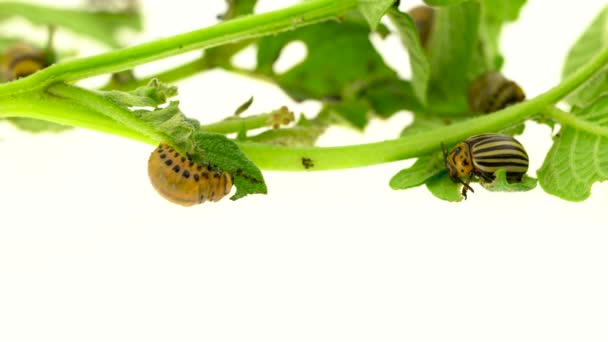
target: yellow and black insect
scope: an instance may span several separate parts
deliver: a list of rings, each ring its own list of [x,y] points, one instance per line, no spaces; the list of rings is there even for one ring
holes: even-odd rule
[[[149,177],[153,186],[163,197],[172,202],[184,206],[190,206],[208,201],[217,202],[229,193],[233,184],[232,176],[228,173],[215,170],[207,166],[200,165],[181,155],[167,144],[161,144],[151,153],[148,163],[148,171]]]
[[[469,89],[468,100],[469,111],[477,113],[489,113],[494,112],[516,103],[523,101],[526,95],[518,84],[504,77],[501,73],[492,71],[482,74],[473,81]]]
[[[435,12],[434,8],[425,5],[421,5],[413,8],[408,11],[408,15],[409,14],[413,20],[417,30],[422,47],[426,48],[433,25]]]
[[[25,77],[50,65],[51,64],[49,56],[47,52],[26,43],[15,43],[4,50],[0,58],[1,73],[2,81],[7,82],[15,80],[22,77]]]
[[[492,133],[472,136],[455,146],[448,155],[442,143],[442,148],[446,167],[449,175],[452,180],[463,184],[462,194],[466,200],[466,192],[469,190],[473,191],[469,184],[474,175],[485,181],[492,181],[495,177],[495,172],[499,170],[506,170],[507,181],[520,181],[527,171],[529,162],[528,156],[523,146],[517,140],[510,136],[502,134]],[[466,181],[461,180],[463,177],[467,177]]]

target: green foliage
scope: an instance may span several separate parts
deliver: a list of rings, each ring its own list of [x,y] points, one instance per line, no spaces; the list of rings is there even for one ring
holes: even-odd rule
[[[437,175],[429,180],[426,184],[428,190],[436,197],[443,200],[451,202],[459,202],[463,200],[463,197],[461,193],[461,185],[452,181],[448,176],[447,171],[444,170]]]
[[[414,23],[410,16],[401,12],[395,8],[389,10],[389,16],[394,25],[396,26],[401,38],[403,44],[408,51],[412,73],[412,85],[418,99],[425,105],[430,74],[430,66],[423,49]]]
[[[26,131],[32,133],[48,133],[46,132],[57,133],[62,132],[66,130],[71,129],[71,127],[47,121],[41,120],[25,117],[14,117],[10,118],[5,119],[10,122],[14,125],[21,130]]]
[[[507,181],[506,174],[506,170],[498,170],[495,174],[495,179],[491,182],[480,182],[483,187],[490,191],[497,192],[516,192],[529,191],[535,188],[537,184],[537,179],[525,175],[521,181],[517,182],[511,182]]]
[[[235,143],[224,136],[225,135],[210,133],[196,133],[193,140],[195,147],[194,152],[189,156],[193,161],[200,164],[216,167],[225,172],[230,173],[233,177],[234,184],[237,188],[237,192],[230,199],[236,200],[250,194],[267,194],[267,188],[261,172],[257,166],[246,157]]]
[[[608,47],[608,7],[605,7],[597,16],[572,47],[569,52],[563,67],[562,78],[566,78],[574,73],[602,49]],[[586,82],[586,84],[568,96],[567,100],[572,106],[583,107],[587,106],[601,95],[608,92],[608,67],[604,69]]]
[[[94,12],[86,11],[79,9],[63,9],[30,4],[18,2],[5,2],[0,4],[0,22],[15,16],[24,18],[35,24],[44,26],[51,25],[68,29],[76,33],[92,38],[113,48],[117,48],[122,45],[118,38],[118,34],[122,28],[129,28],[138,31],[142,29],[142,24],[140,16],[134,12],[124,13]]]
[[[371,29],[374,30],[376,29],[381,19],[387,11],[393,4],[396,0],[358,0],[358,7],[360,11],[367,21]]]
[[[470,1],[453,6],[438,8],[435,15],[434,28],[430,37],[429,46],[429,60],[431,68],[429,102],[442,103],[442,110],[452,113],[467,112],[467,96],[469,83],[475,75],[471,70],[478,72],[479,67],[473,64],[474,56],[478,43],[478,31],[480,20],[480,6],[478,2]]]
[[[443,172],[442,167],[442,160],[434,155],[432,156],[427,156],[419,158],[411,167],[400,171],[391,179],[389,184],[392,189],[397,190],[401,190],[419,186],[426,183]]]
[[[428,5],[435,6],[447,6],[456,5],[469,0],[425,0],[425,1]]]
[[[427,0],[428,4],[437,6],[429,42],[423,51],[412,19],[392,6],[393,0],[312,0],[268,15],[251,15],[256,0],[227,0],[227,11],[220,18],[231,23],[148,43],[137,48],[115,51],[108,59],[104,55],[72,62],[62,62],[25,79],[0,85],[0,117],[14,114],[94,128],[149,142],[165,141],[196,161],[232,174],[238,189],[234,199],[253,193],[267,193],[263,178],[253,160],[270,169],[302,170],[314,164],[316,170],[368,165],[408,158],[419,158],[412,166],[396,174],[389,183],[393,189],[406,189],[424,184],[436,197],[453,202],[462,201],[462,185],[448,176],[440,149],[441,143],[451,146],[471,135],[486,132],[501,132],[512,135],[523,132],[525,120],[541,118],[541,124],[561,124],[561,129],[538,175],[543,190],[568,200],[579,201],[588,197],[593,183],[608,178],[608,99],[608,8],[603,10],[571,49],[564,66],[563,81],[538,97],[492,114],[477,116],[468,112],[467,97],[470,82],[482,72],[500,69],[503,63],[499,42],[503,26],[517,19],[526,0]],[[294,127],[280,128],[280,121],[267,121],[273,113],[232,117],[203,127],[180,111],[177,101],[166,103],[178,91],[156,81],[130,92],[94,92],[71,86],[66,83],[106,72],[116,72],[153,60],[208,46],[200,60],[161,74],[169,79],[178,79],[202,70],[218,67],[274,82],[296,101],[314,99],[322,102],[322,110],[311,120],[301,119]],[[0,4],[0,20],[17,15],[43,25],[54,23],[116,46],[114,15],[85,13],[8,2]],[[402,131],[401,138],[368,144],[323,148],[313,147],[317,139],[330,125],[345,123],[360,130],[364,130],[371,118],[387,118],[401,110],[411,110],[414,116],[413,123]],[[369,39],[373,30],[377,36],[398,33],[409,56],[412,77],[408,80],[400,78],[384,61]],[[308,50],[304,60],[285,72],[275,73],[274,64],[290,42],[303,42]],[[535,187],[536,179],[527,176],[520,182],[508,182],[502,170],[490,184],[474,179],[490,191],[527,191]],[[244,70],[231,64],[231,57],[248,44],[257,44],[257,67],[253,70]],[[568,98],[573,113],[559,111],[552,106],[582,83],[583,87]],[[32,129],[53,128],[42,121],[16,120]],[[392,32],[379,21],[387,11],[397,32]],[[58,109],[84,108],[82,117],[74,118]],[[251,160],[240,151],[237,144],[222,134],[238,133],[237,140]],[[251,135],[250,130],[271,126],[275,128]],[[251,104],[249,100],[237,109],[237,116]],[[8,44],[9,39],[0,39],[0,46]]]
[[[542,166],[537,172],[540,184],[544,191],[564,199],[572,201],[582,201],[589,197],[593,183],[608,179],[608,119],[608,96],[603,96],[587,108],[575,111],[576,117],[582,123],[592,124],[585,126],[574,121],[571,125],[564,124],[560,131],[554,138],[554,142]]]
[[[342,116],[355,127],[362,128],[368,123],[368,114],[378,112],[373,106],[387,99],[392,103],[390,108],[384,105],[377,110],[387,117],[403,106],[414,105],[418,103],[406,84],[399,82],[396,72],[389,68],[369,41],[369,28],[355,16],[349,14],[342,23],[327,22],[285,33],[275,37],[265,37],[258,42],[257,71],[271,78],[293,98],[298,101],[309,99],[325,100],[329,98],[338,99],[338,103],[328,105],[328,109]],[[303,42],[307,47],[308,54],[302,62],[282,74],[278,74],[273,71],[273,65],[279,57],[283,48],[294,41]],[[391,90],[388,92],[379,92],[372,90],[378,87]]]

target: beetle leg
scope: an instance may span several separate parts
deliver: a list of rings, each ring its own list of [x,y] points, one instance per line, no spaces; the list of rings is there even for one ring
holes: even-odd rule
[[[472,178],[473,174],[470,174],[466,182],[465,182],[460,179],[459,180],[462,185],[463,183],[463,188],[461,193],[465,200],[467,199],[467,191],[469,190],[472,192],[474,192],[473,188],[471,188],[469,184]]]

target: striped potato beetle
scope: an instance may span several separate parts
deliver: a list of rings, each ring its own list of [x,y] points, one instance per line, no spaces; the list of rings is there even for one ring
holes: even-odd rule
[[[19,78],[27,76],[50,65],[50,59],[46,52],[31,45],[26,43],[16,43],[9,46],[4,50],[0,59],[2,81],[7,82],[15,80]]]
[[[435,11],[433,7],[425,6],[426,5],[421,5],[413,8],[408,11],[408,13],[411,17],[416,27],[422,47],[426,48],[428,41],[432,28],[434,20]]]
[[[463,184],[462,195],[466,199],[466,194],[468,190],[474,192],[469,184],[473,176],[475,176],[486,181],[492,181],[495,177],[495,172],[501,169],[506,171],[507,180],[512,181],[520,181],[527,171],[529,162],[527,153],[521,143],[512,137],[507,135],[495,133],[489,133],[472,136],[455,146],[449,154],[442,143],[442,148],[445,164],[450,178],[454,181]],[[461,180],[463,177],[467,177],[466,181]]]
[[[525,98],[525,94],[519,85],[512,81],[507,79],[499,72],[492,71],[483,74],[477,77],[470,85],[468,97],[468,104],[470,112],[483,113],[489,113],[494,112],[516,103],[523,101]]]
[[[161,143],[151,154],[148,163],[148,172],[151,183],[158,193],[166,199],[174,203],[184,206],[190,206],[208,201],[217,202],[229,193],[233,184],[232,176],[228,173],[214,170],[209,167],[194,163],[190,159],[183,156],[169,145]]]

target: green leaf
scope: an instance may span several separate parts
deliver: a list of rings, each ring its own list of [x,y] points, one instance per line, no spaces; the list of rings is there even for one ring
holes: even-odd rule
[[[480,45],[483,52],[484,63],[489,70],[499,71],[502,65],[503,59],[499,49],[500,35],[503,27],[505,23],[516,21],[523,6],[527,0],[511,0],[507,1],[499,0],[481,0],[481,19],[479,31],[481,44]]]
[[[412,84],[410,82],[394,78],[388,78],[390,79],[373,81],[366,87],[364,93],[359,94],[359,96],[365,98],[373,111],[373,113],[383,118],[388,118],[398,111],[405,110],[418,113],[423,111],[423,106],[416,97]]]
[[[240,16],[248,15],[253,13],[257,0],[226,0],[227,5],[227,9],[225,13],[219,16],[217,16],[223,20],[230,20],[236,18]]]
[[[354,100],[347,102],[341,102],[333,104],[326,104],[319,115],[322,117],[328,118],[335,123],[341,124],[345,123],[357,129],[362,130],[366,126],[369,121],[368,115],[369,109],[368,104],[360,100]]]
[[[154,126],[158,131],[163,133],[171,138],[170,145],[182,152],[190,153],[194,148],[192,137],[198,130],[200,125],[197,120],[186,117],[181,111],[178,106],[179,102],[173,100],[170,104],[163,108],[157,108],[153,110],[137,110],[132,112],[138,117]]]
[[[411,167],[400,171],[392,177],[389,183],[390,187],[394,190],[401,190],[419,186],[425,183],[445,170],[442,165],[442,160],[435,155],[431,156],[420,157]]]
[[[394,78],[397,74],[387,66],[369,40],[369,28],[356,22],[346,20],[342,23],[327,22],[302,28],[273,37],[265,37],[258,42],[257,71],[267,75],[276,80],[281,87],[292,97],[298,101],[309,99],[322,99],[330,97],[341,97],[344,89],[348,86],[357,83],[364,83],[368,80]],[[282,74],[278,75],[273,70],[273,66],[279,57],[283,48],[290,43],[300,41],[306,45],[308,53],[304,61]]]
[[[425,0],[425,3],[432,6],[449,6],[456,5],[469,0]]]
[[[419,101],[414,97],[411,85],[398,79],[396,72],[389,68],[384,62],[369,40],[370,28],[354,14],[349,13],[341,23],[327,22],[284,33],[274,37],[264,37],[258,43],[257,66],[255,71],[272,79],[296,101],[311,99],[323,100],[338,99],[329,105],[333,113],[341,115],[354,126],[361,128],[367,124],[368,114],[379,114],[383,116],[389,116],[403,107],[420,107]],[[294,41],[303,42],[307,47],[308,54],[303,61],[282,74],[275,73],[272,68],[285,46]]]
[[[481,182],[481,185],[485,188],[490,191],[497,192],[522,192],[529,191],[535,188],[537,184],[537,179],[525,175],[520,182],[508,182],[506,176],[506,170],[499,170],[495,172],[495,179],[491,182]]]
[[[12,123],[21,130],[26,131],[32,133],[41,133],[50,132],[55,133],[64,131],[72,128],[71,126],[67,126],[54,123],[42,120],[24,117],[12,117],[10,118],[6,118],[6,120]]]
[[[452,181],[449,177],[446,170],[444,170],[437,175],[426,183],[428,190],[436,197],[443,200],[451,202],[459,202],[463,200],[463,197],[461,193],[461,184]]]
[[[195,147],[194,152],[188,156],[196,163],[217,168],[232,175],[234,184],[238,190],[231,198],[231,200],[236,200],[250,194],[267,194],[267,188],[262,174],[258,167],[246,157],[239,148],[237,144],[220,134],[208,133],[196,133],[194,136],[194,143]]]
[[[247,110],[252,104],[254,100],[254,98],[252,95],[249,99],[237,107],[233,115],[236,116],[238,116]]]
[[[480,7],[478,2],[470,1],[453,6],[437,8],[435,16],[434,28],[431,34],[428,47],[431,70],[428,103],[433,107],[450,113],[467,112],[468,108],[466,100],[470,81],[472,76],[471,69],[478,70],[474,63],[474,56],[478,42],[478,29],[480,18]]]
[[[408,52],[412,74],[412,83],[416,96],[424,106],[426,103],[426,98],[430,74],[430,65],[420,41],[415,25],[411,17],[395,8],[389,10],[389,17],[398,30],[403,44],[406,48]]]
[[[608,96],[604,96],[588,107],[576,112],[577,118],[591,124],[591,127],[582,127],[564,125],[554,138],[554,142],[542,166],[537,173],[541,187],[548,193],[570,201],[581,201],[586,199],[590,196],[592,183],[608,179]]]
[[[118,48],[122,45],[119,40],[119,34],[121,29],[128,28],[139,31],[142,29],[142,21],[139,15],[131,12],[125,13],[94,12],[72,9],[63,9],[30,4],[18,2],[5,2],[0,4],[0,22],[16,16],[25,18],[34,24],[42,25],[46,26],[51,25],[68,29],[76,33],[90,37],[113,48]]]
[[[605,7],[595,18],[589,26],[570,49],[565,61],[562,73],[562,79],[565,79],[574,73],[583,65],[591,59],[600,51],[608,46],[608,7]],[[600,95],[604,93],[608,92],[608,68],[605,68],[593,77],[566,98],[566,101],[572,105],[580,107],[586,107]]]
[[[381,19],[388,10],[393,4],[396,0],[358,0],[358,8],[367,21],[371,29],[375,30],[379,23]]]

